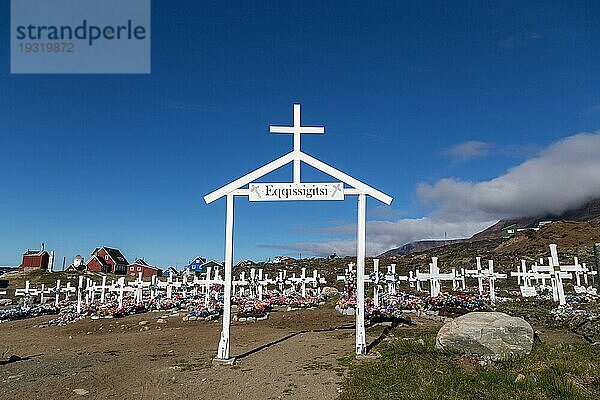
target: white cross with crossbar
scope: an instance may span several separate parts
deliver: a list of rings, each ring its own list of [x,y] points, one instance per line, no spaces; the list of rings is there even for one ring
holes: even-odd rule
[[[300,183],[300,164],[301,142],[301,134],[324,134],[324,127],[301,126],[301,109],[300,104],[294,104],[294,114],[293,116],[294,126],[269,126],[270,133],[276,133],[293,134],[294,140],[293,144],[294,158],[293,169],[294,179],[294,183]]]

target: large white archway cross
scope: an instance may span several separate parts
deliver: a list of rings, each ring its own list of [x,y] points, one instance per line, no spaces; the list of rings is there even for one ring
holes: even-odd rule
[[[230,355],[231,292],[233,253],[234,196],[246,196],[251,201],[320,200],[344,200],[345,196],[358,196],[357,253],[356,355],[366,354],[366,344],[364,310],[364,278],[366,235],[366,195],[370,196],[388,205],[393,201],[391,197],[301,151],[301,134],[324,134],[324,127],[301,126],[300,110],[300,104],[294,104],[293,126],[270,126],[270,133],[284,133],[293,134],[294,142],[293,150],[285,155],[206,195],[203,200],[208,204],[224,196],[227,198],[226,216],[225,266],[223,325],[216,360],[220,362],[234,362]],[[293,161],[293,182],[259,183],[252,182]],[[340,181],[338,182],[301,182],[300,168],[301,162],[305,163]]]

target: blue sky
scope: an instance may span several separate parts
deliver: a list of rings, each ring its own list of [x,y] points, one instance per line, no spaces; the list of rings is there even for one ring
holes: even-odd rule
[[[534,212],[557,211],[598,194],[597,189],[581,190],[577,178],[595,179],[600,122],[600,27],[598,2],[340,2],[334,1],[152,2],[152,73],[148,75],[10,75],[9,1],[1,0],[0,15],[0,265],[19,265],[21,252],[43,242],[57,251],[58,265],[79,253],[86,257],[98,245],[118,246],[131,261],[137,256],[159,266],[181,265],[196,255],[223,259],[225,200],[206,205],[202,196],[291,150],[292,137],[267,133],[269,124],[291,125],[293,102],[302,103],[302,124],[325,126],[325,135],[304,136],[302,150],[394,197],[391,208],[368,200],[368,249],[371,254],[413,240],[468,235],[499,218]],[[344,202],[295,202],[259,204],[236,199],[234,259],[263,259],[277,255],[305,256],[352,252],[357,205],[353,197]],[[557,175],[545,175],[558,159],[565,179],[547,187]],[[291,178],[291,167],[269,176],[275,181]],[[326,180],[306,166],[303,179]],[[571,190],[562,187],[566,180],[574,185]]]

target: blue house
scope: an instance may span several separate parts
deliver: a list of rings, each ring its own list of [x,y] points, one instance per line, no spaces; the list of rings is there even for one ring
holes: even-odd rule
[[[206,271],[206,266],[203,265],[206,263],[206,258],[200,257],[196,257],[196,258],[192,260],[188,266],[186,266],[186,269],[191,273],[205,273]]]
[[[167,277],[172,273],[174,277],[180,273],[172,266],[171,266],[164,270],[162,276]]]

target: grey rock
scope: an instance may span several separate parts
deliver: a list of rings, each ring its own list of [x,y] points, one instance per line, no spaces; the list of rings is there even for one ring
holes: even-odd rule
[[[503,313],[495,312],[472,312],[446,323],[440,330],[436,338],[436,348],[456,351],[495,361],[521,357],[530,353],[533,345],[533,330],[530,324],[521,318],[513,317]]]
[[[10,299],[0,299],[0,306],[8,306],[12,304],[12,300]]]

